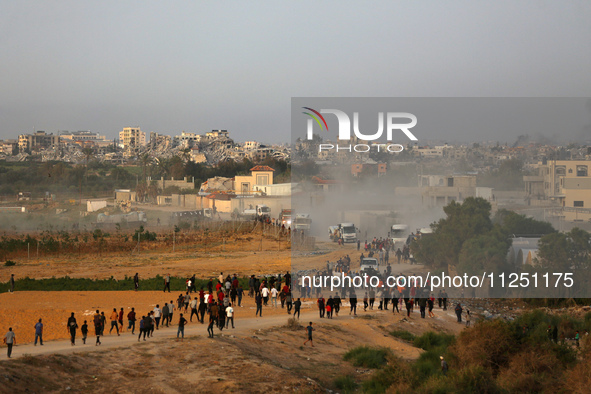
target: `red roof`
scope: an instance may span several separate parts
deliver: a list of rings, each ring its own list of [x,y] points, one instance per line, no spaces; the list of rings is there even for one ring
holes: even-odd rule
[[[336,180],[326,180],[316,176],[313,176],[312,179],[313,182],[317,184],[339,184],[342,183]]]
[[[250,169],[251,172],[260,171],[275,171],[274,169],[268,166],[264,166],[258,165]]]

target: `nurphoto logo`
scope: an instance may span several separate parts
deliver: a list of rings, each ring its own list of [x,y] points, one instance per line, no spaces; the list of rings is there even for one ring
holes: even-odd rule
[[[330,114],[335,115],[338,123],[338,140],[346,141],[350,141],[352,137],[351,129],[353,129],[353,134],[357,139],[368,142],[376,141],[382,137],[384,133],[384,123],[386,123],[386,138],[388,142],[393,140],[394,131],[400,131],[413,142],[418,140],[414,134],[409,130],[417,125],[417,117],[411,113],[401,112],[387,112],[384,117],[384,112],[378,112],[378,130],[372,134],[365,134],[360,131],[359,122],[359,112],[353,112],[353,127],[351,127],[351,121],[349,116],[343,111],[335,109],[322,109],[318,111],[309,107],[303,107],[306,111],[302,113],[310,117],[307,122],[307,140],[313,140],[314,128],[314,120],[321,130],[328,132],[328,125],[325,118],[322,114]],[[374,146],[377,151],[400,152],[404,149],[402,145],[398,144],[380,144],[375,142],[370,145],[366,144],[347,145],[343,146],[330,144],[319,144],[319,151],[327,150],[364,152],[369,152]]]

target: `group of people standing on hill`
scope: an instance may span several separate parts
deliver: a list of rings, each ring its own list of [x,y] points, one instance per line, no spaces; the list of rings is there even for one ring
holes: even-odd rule
[[[253,274],[249,279],[249,296],[254,297],[256,306],[255,316],[262,316],[263,306],[268,306],[270,300],[270,305],[277,309],[277,300],[279,299],[281,307],[287,309],[287,314],[291,315],[293,310],[294,317],[299,319],[302,303],[299,297],[294,301],[291,288],[291,276],[288,271],[283,277],[279,274],[276,276],[265,277],[262,281]]]

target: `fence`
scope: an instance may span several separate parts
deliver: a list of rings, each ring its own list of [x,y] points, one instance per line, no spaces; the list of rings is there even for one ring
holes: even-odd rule
[[[98,229],[91,232],[71,231],[46,232],[35,234],[29,234],[19,237],[1,236],[0,241],[0,260],[19,259],[37,260],[50,257],[114,254],[135,254],[152,251],[165,252],[175,252],[179,251],[203,253],[221,252],[242,250],[247,251],[280,250],[289,248],[291,240],[289,234],[277,226],[249,221],[204,221],[194,225],[192,229],[181,230],[177,228],[158,228],[158,233],[137,229],[133,233],[117,231],[108,233]]]

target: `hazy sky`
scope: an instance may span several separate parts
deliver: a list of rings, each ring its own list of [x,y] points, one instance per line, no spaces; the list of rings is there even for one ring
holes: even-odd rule
[[[290,101],[292,96],[591,96],[591,1],[425,1],[415,2],[377,1],[217,2],[107,1],[0,1],[0,138],[14,138],[20,133],[37,130],[92,130],[113,138],[124,126],[139,125],[143,130],[175,135],[183,130],[203,133],[212,129],[227,129],[237,141],[252,139],[270,142],[289,141],[290,128]],[[511,140],[510,131],[498,138]]]

